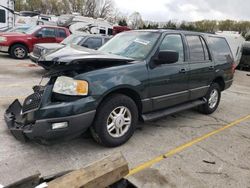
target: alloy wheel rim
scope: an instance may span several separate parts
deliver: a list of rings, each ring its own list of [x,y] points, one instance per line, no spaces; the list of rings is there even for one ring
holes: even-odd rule
[[[19,58],[23,58],[25,55],[25,50],[22,48],[19,47],[15,49],[14,52],[15,56]]]
[[[129,109],[128,108],[123,106],[120,106],[116,108],[109,114],[107,121],[107,130],[110,136],[117,138],[121,137],[127,133],[131,125],[132,119],[131,113]]]
[[[210,96],[208,102],[209,108],[213,109],[217,104],[218,102],[219,95],[217,90],[215,89],[213,89],[210,94]]]

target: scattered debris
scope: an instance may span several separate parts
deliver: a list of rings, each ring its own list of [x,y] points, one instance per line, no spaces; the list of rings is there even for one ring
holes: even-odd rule
[[[7,186],[7,188],[46,188],[44,187],[53,188],[59,188],[57,187],[64,188],[73,187],[78,188],[83,187],[94,188],[98,187],[103,188],[107,187],[112,188],[135,188],[137,187],[124,178],[129,172],[128,164],[124,156],[120,153],[116,153],[111,155],[110,155],[83,168],[76,170],[62,172],[55,175],[45,177],[41,177],[39,172],[33,175],[18,181],[12,184]]]
[[[203,160],[204,163],[212,164],[216,164],[216,162],[215,161],[211,161]]]

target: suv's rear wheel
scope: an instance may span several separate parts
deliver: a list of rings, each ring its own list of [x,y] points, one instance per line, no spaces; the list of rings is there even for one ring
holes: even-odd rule
[[[26,58],[28,54],[28,50],[27,49],[24,45],[20,44],[15,44],[17,45],[13,45],[10,50],[10,53],[11,57],[15,58],[16,59],[24,59]]]
[[[219,84],[215,83],[212,83],[206,96],[205,97],[207,101],[206,103],[199,107],[199,111],[205,114],[212,114],[217,108],[220,102],[221,94],[221,90]]]
[[[115,147],[120,145],[124,143],[129,140],[129,138],[133,135],[138,118],[138,110],[136,105],[134,101],[130,98],[124,95],[119,94],[115,94],[107,98],[100,106],[97,111],[95,122],[91,128],[91,132],[94,139],[98,142],[106,146],[111,147]]]

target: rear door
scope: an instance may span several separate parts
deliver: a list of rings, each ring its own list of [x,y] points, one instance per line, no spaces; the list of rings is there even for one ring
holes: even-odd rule
[[[186,35],[186,40],[188,48],[189,56],[188,58],[190,70],[189,71],[189,84],[190,96],[190,100],[194,100],[199,98],[205,96],[208,90],[210,84],[214,78],[215,73],[215,66],[213,61],[212,61],[210,53],[208,49],[207,43],[205,39],[202,35]]]
[[[174,34],[167,34],[162,41],[159,47],[159,51],[169,50],[179,52],[179,61],[175,63],[171,64],[162,64],[155,67],[149,70],[149,79],[150,89],[149,93],[151,98],[153,102],[153,110],[161,109],[179,104],[184,102],[188,100],[189,96],[188,85],[188,62],[185,61],[183,39],[182,35],[173,33]]]
[[[60,28],[56,29],[56,42],[59,43],[64,40],[67,36],[66,31],[63,29]]]

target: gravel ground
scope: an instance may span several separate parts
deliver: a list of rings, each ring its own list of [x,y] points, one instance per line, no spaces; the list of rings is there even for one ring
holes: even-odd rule
[[[150,123],[143,123],[141,128],[137,130],[132,138],[129,142],[122,146],[117,148],[105,148],[96,144],[91,138],[78,138],[71,141],[59,143],[51,146],[44,146],[32,142],[24,143],[17,141],[8,131],[3,119],[3,114],[8,105],[16,98],[23,100],[24,97],[32,93],[32,85],[38,84],[45,71],[39,67],[34,66],[29,60],[13,60],[4,54],[0,54],[0,139],[1,143],[0,152],[0,183],[5,185],[9,183],[40,171],[42,175],[48,175],[58,172],[82,167],[111,153],[121,151],[129,162],[130,169],[168,151],[175,148],[180,145],[221,127],[235,120],[250,114],[250,76],[247,76],[248,72],[236,71],[234,85],[228,90],[223,92],[221,103],[217,111],[213,114],[208,116],[200,114],[195,110],[189,110],[172,115]],[[234,187],[250,187],[250,119],[206,139],[160,162],[155,164],[149,168],[129,177],[129,179],[140,187]],[[206,163],[202,160],[213,162],[214,164]]]

